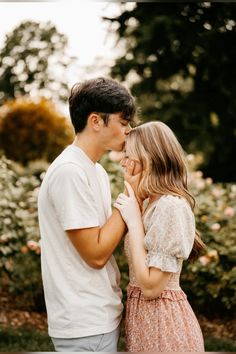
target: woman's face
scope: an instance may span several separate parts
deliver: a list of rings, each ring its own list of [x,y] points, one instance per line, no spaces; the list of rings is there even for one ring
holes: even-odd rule
[[[127,170],[127,168],[131,166],[131,162],[133,161],[134,165],[133,174],[134,176],[141,172],[142,170],[141,162],[136,158],[132,157],[132,155],[129,155],[124,149],[124,155],[120,162],[120,165],[124,168],[122,169]]]

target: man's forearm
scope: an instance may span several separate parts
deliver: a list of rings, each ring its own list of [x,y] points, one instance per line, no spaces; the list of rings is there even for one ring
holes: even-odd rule
[[[105,263],[110,257],[126,232],[127,228],[125,223],[122,218],[120,212],[116,209],[114,209],[111,216],[110,217],[101,229],[100,229],[97,241],[98,245],[98,251],[100,254],[100,256],[106,260]]]
[[[96,227],[82,229],[68,230],[67,233],[72,243],[81,256],[88,265],[94,268],[99,269],[103,267],[109,259],[122,238],[127,230],[126,225],[123,220],[118,210],[115,208],[112,214],[102,228]]]

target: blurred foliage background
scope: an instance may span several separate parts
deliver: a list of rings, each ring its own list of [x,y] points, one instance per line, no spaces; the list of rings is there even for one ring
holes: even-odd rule
[[[190,188],[197,200],[197,207],[195,212],[197,227],[207,245],[207,250],[195,263],[185,262],[182,277],[182,285],[189,297],[191,303],[197,310],[206,315],[219,316],[236,314],[236,244],[235,240],[236,226],[236,184],[213,183],[211,178],[204,179],[201,171],[196,170],[196,160],[193,155],[188,155],[189,163],[189,182]],[[10,292],[20,295],[20,307],[30,308],[38,311],[44,309],[40,269],[40,240],[37,217],[37,198],[39,187],[49,163],[44,160],[32,162],[25,167],[8,159],[3,155],[0,160],[0,212],[1,216],[0,227],[0,250],[1,254],[0,267],[0,277],[2,281],[0,287],[9,287]],[[113,201],[123,188],[122,172],[118,163],[113,161],[107,155],[100,161],[109,173],[112,191]],[[128,268],[122,245],[116,252],[116,256],[122,275],[122,288],[125,295],[128,278]]]
[[[236,166],[233,162],[236,151],[236,87],[235,83],[236,71],[236,48],[234,44],[236,40],[236,3],[211,3],[207,2],[191,3],[163,3],[137,3],[133,10],[124,10],[119,16],[109,19],[112,27],[116,28],[117,38],[125,48],[124,55],[117,59],[111,73],[116,79],[131,81],[131,90],[138,100],[142,113],[142,118],[147,121],[159,119],[168,124],[176,133],[188,153],[202,152],[203,156],[201,168],[205,176],[209,176],[220,182],[231,182],[235,180]]]
[[[116,34],[116,45],[120,45],[123,53],[110,69],[110,75],[127,85],[136,97],[140,110],[140,117],[143,121],[158,120],[164,121],[174,130],[186,152],[189,166],[189,186],[197,200],[196,215],[197,226],[207,246],[206,252],[195,263],[185,262],[182,277],[182,285],[195,311],[210,318],[218,316],[223,322],[236,317],[236,183],[235,178],[236,166],[234,162],[236,127],[236,86],[235,73],[236,48],[234,44],[236,39],[236,4],[232,3],[135,3],[131,10],[123,2],[119,16],[103,19],[110,23],[110,32]],[[63,73],[73,60],[65,54],[68,39],[53,24],[27,21],[22,23],[7,35],[3,46],[0,50],[0,240],[0,291],[7,291],[16,297],[14,307],[31,311],[45,311],[40,269],[40,240],[37,217],[37,197],[39,188],[48,165],[73,140],[73,130],[67,115],[61,113],[57,107],[68,99],[69,89]],[[113,200],[123,188],[123,177],[119,166],[108,154],[100,161],[109,173]],[[115,253],[122,275],[122,288],[125,296],[128,279],[128,268],[121,244]]]
[[[73,128],[67,118],[57,111],[55,105],[50,101],[42,98],[37,101],[20,98],[6,102],[0,111],[0,147],[5,153],[8,158],[26,165],[32,160],[43,159],[47,161],[52,162],[63,149],[67,145],[73,141]]]
[[[58,31],[54,25],[50,22],[42,23],[31,21],[24,21],[11,32],[7,34],[3,45],[0,51],[0,103],[4,103],[8,99],[12,99],[27,95],[42,95],[48,98],[55,98],[66,101],[68,94],[68,85],[63,79],[63,74],[67,66],[71,64],[72,59],[65,54],[65,50],[68,44],[68,40],[66,36]]]

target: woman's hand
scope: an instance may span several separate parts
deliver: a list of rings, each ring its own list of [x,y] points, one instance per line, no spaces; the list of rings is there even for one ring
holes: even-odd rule
[[[129,229],[135,229],[141,226],[142,224],[141,212],[140,209],[139,204],[135,196],[134,192],[132,188],[128,182],[124,182],[128,193],[128,196],[123,193],[120,194],[114,204],[114,207],[118,209],[119,210],[121,214],[123,219],[127,225]]]
[[[140,181],[142,173],[142,171],[138,172],[137,174],[136,169],[135,161],[128,159],[128,160],[126,163],[124,170],[124,180],[131,186],[137,200],[141,208],[142,206],[142,201],[138,195],[138,188]],[[126,188],[124,192],[127,196],[128,194],[128,192]]]

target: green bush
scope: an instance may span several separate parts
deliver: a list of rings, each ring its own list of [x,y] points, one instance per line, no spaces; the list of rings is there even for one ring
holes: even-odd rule
[[[27,99],[19,99],[7,102],[0,108],[0,147],[8,158],[22,163],[25,165],[30,161],[40,159],[44,159],[51,162],[65,147],[73,141],[73,131],[72,126],[66,118],[57,112],[53,104],[48,100],[42,98],[38,101],[34,101]]]
[[[48,334],[43,331],[40,331],[34,328],[27,327],[25,326],[21,326],[23,327],[15,328],[10,327],[6,328],[0,328],[0,352],[41,352],[54,352],[55,350],[52,342]]]
[[[111,153],[103,155],[102,159],[99,162],[101,163],[108,173],[110,182],[112,199],[112,202],[114,202],[118,195],[123,189],[124,184],[123,175],[122,169],[118,162],[118,161],[115,160],[117,153],[117,158],[119,158],[119,153],[111,152]]]
[[[190,187],[197,201],[197,206],[195,211],[197,227],[201,234],[202,238],[207,246],[207,250],[195,263],[185,262],[182,277],[182,284],[188,295],[190,300],[196,308],[208,314],[234,312],[236,311],[236,216],[236,184],[229,184],[213,183],[210,178],[203,179],[201,171],[195,171],[190,174]]]
[[[235,213],[236,209],[236,185],[228,184],[214,184],[210,178],[203,179],[201,171],[191,171],[189,175],[190,187],[197,200],[197,206],[195,211],[197,227],[207,247],[206,252],[195,263],[185,262],[182,275],[182,286],[186,292],[192,305],[204,313],[214,314],[231,313],[236,311],[236,241],[235,237],[236,225]],[[38,189],[48,164],[42,161],[30,163],[26,169],[2,156],[0,160],[0,271],[1,278],[6,280],[11,291],[17,294],[21,294],[21,298],[26,301],[26,306],[43,307],[43,296],[40,269],[40,253],[39,234],[36,205]],[[102,158],[101,162],[109,173],[112,188],[113,200],[123,188],[123,180],[120,166],[106,155]],[[125,288],[128,282],[128,268],[122,245],[117,248],[115,254],[121,271],[122,279],[121,285],[125,295]]]
[[[206,252],[194,262],[184,262],[181,283],[183,288],[186,292],[191,303],[196,309],[211,315],[216,313],[221,314],[231,313],[236,311],[236,219],[236,185],[232,184],[214,184],[211,178],[204,179],[201,171],[194,171],[200,161],[200,157],[196,157],[192,155],[188,155],[189,165],[189,187],[196,199],[196,205],[195,212],[197,229],[200,231],[201,236],[207,247]],[[102,162],[109,173],[112,186],[112,190],[115,198],[118,193],[122,191],[123,183],[121,168],[116,162],[112,161],[107,156],[103,158]],[[120,247],[116,252],[116,257],[122,273],[122,285],[123,287],[128,283],[127,268],[127,264]]]
[[[17,164],[1,156],[0,161],[0,212],[1,216],[0,221],[0,276],[2,280],[0,283],[3,286],[7,286],[9,290],[15,294],[20,295],[21,302],[19,306],[26,302],[27,308],[34,307],[38,309],[44,308],[44,304],[42,286],[40,271],[40,256],[39,233],[37,215],[37,194],[43,175],[43,171],[48,166],[44,163],[41,164],[41,173],[39,173],[40,168],[37,164],[29,166],[28,170]],[[34,175],[34,171],[38,174],[39,178]]]

